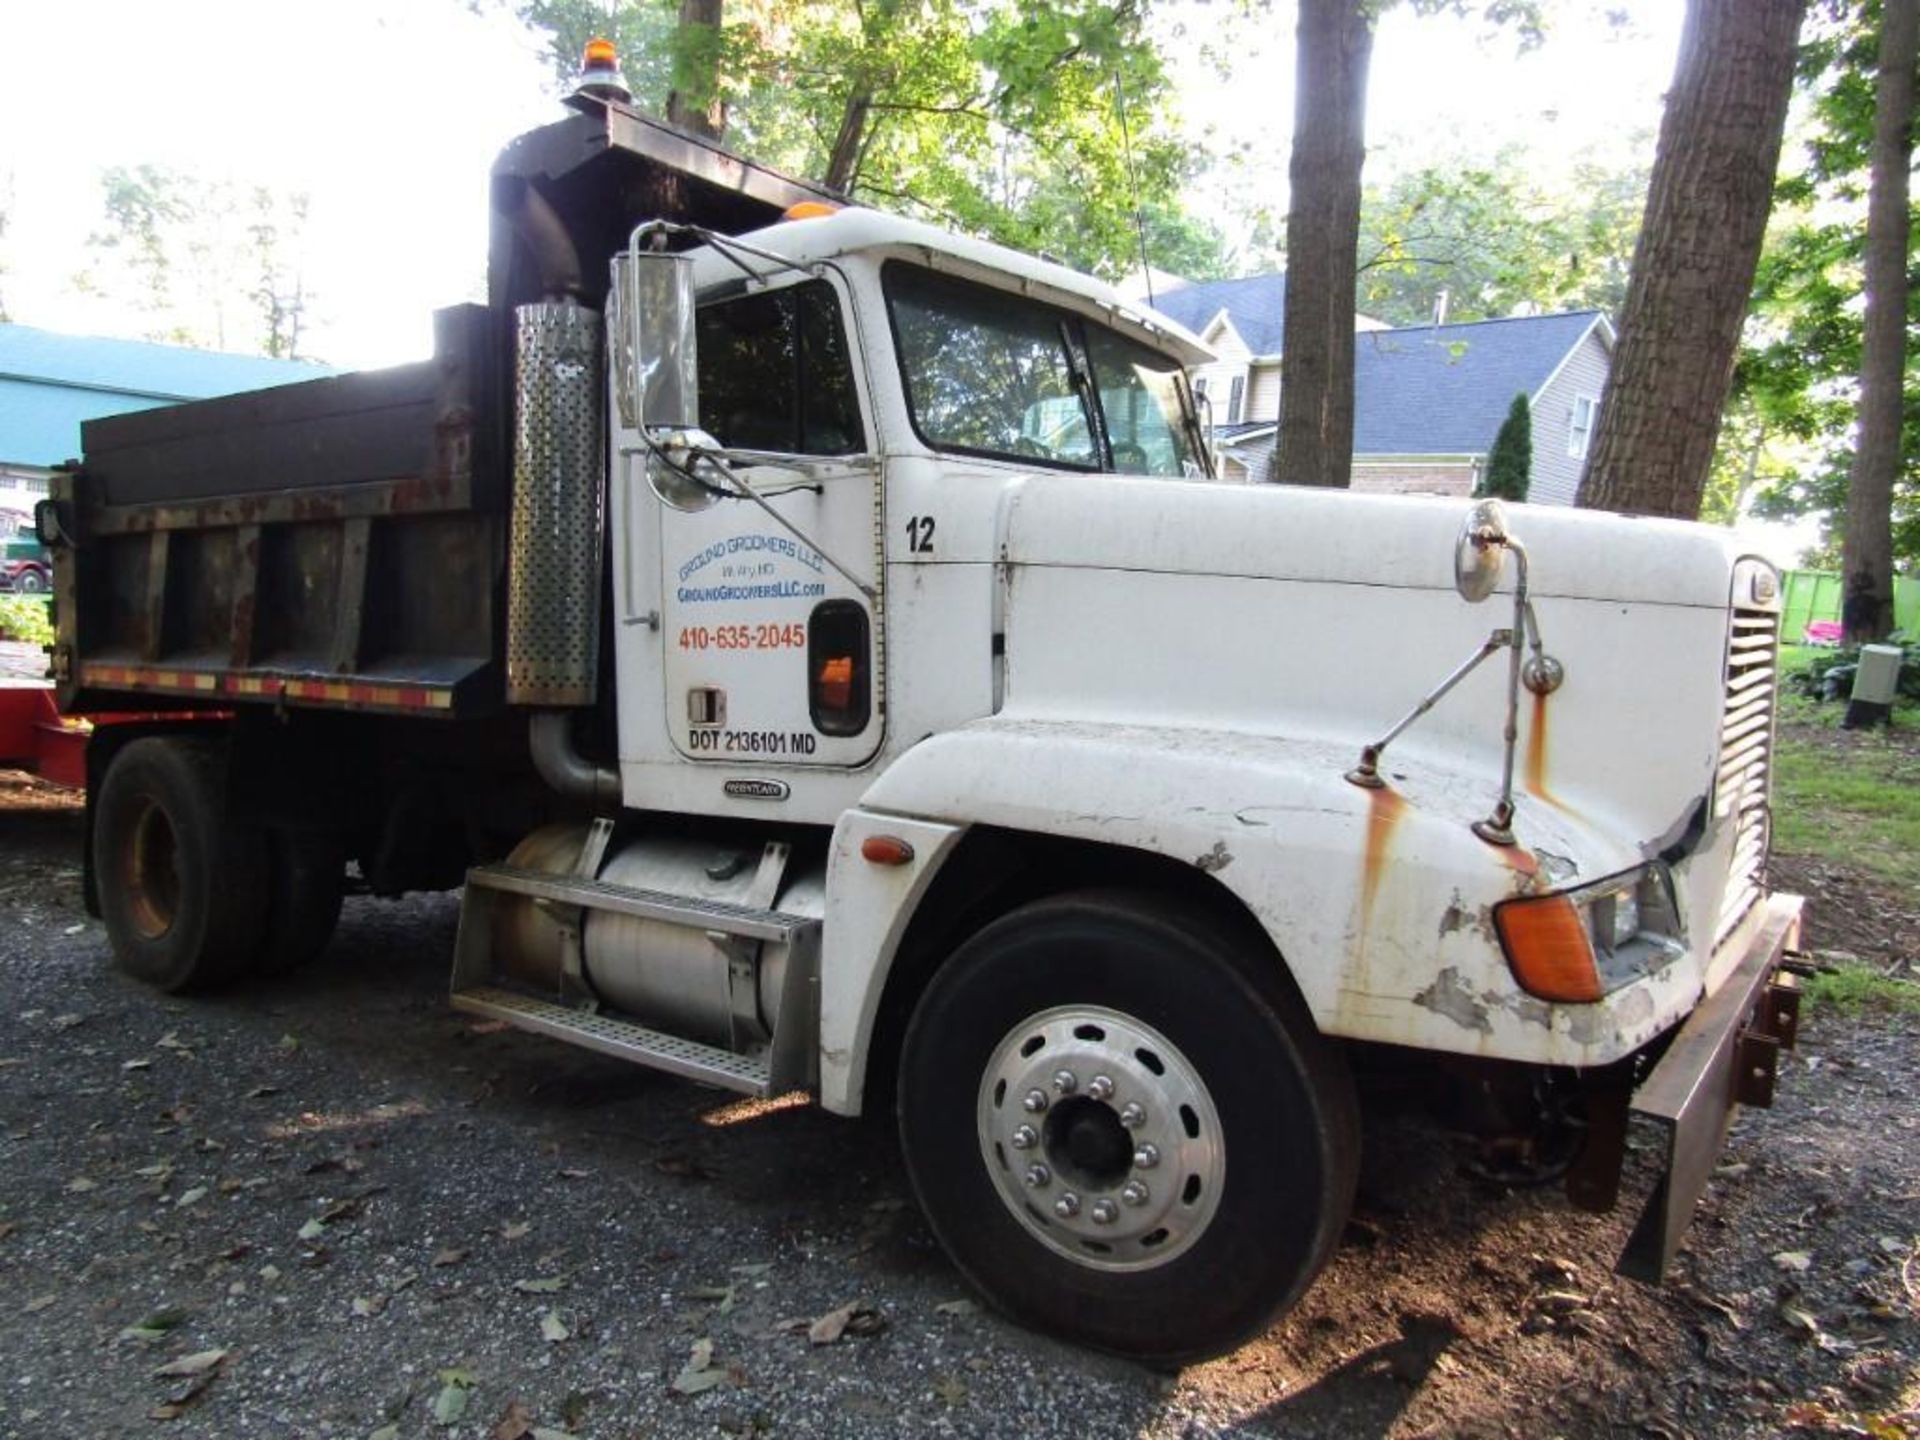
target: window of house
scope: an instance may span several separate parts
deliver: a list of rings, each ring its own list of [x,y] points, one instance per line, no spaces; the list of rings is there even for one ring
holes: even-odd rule
[[[1241,421],[1245,386],[1245,375],[1234,375],[1232,379],[1228,407],[1227,424],[1236,424]]]
[[[865,449],[848,347],[837,297],[827,281],[814,281],[703,305],[697,314],[698,378],[701,426],[729,449],[815,455],[850,454]]]
[[[1570,419],[1567,452],[1570,457],[1578,459],[1586,458],[1597,414],[1598,401],[1593,396],[1577,396],[1574,400]]]

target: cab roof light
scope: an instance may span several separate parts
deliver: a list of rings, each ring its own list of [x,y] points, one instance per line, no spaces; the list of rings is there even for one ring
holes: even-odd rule
[[[610,39],[596,37],[589,40],[584,48],[579,76],[574,93],[595,97],[631,101],[631,92],[620,70],[616,47]]]
[[[1593,1003],[1605,995],[1599,974],[1589,928],[1576,902],[1565,894],[1509,900],[1495,907],[1493,919],[1512,971],[1524,990],[1539,999],[1564,1003]]]
[[[842,207],[834,203],[822,201],[800,201],[788,207],[783,213],[783,220],[794,221],[828,217],[838,213]]]

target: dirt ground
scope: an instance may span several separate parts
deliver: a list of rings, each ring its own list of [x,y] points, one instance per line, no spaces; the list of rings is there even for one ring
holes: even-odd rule
[[[1224,1359],[1167,1377],[1019,1331],[976,1304],[917,1218],[888,1132],[791,1104],[734,1105],[718,1093],[451,1014],[444,997],[456,902],[350,900],[333,951],[308,972],[205,1001],[171,1001],[118,977],[79,901],[78,812],[36,785],[0,779],[0,1290],[0,1435],[413,1436],[886,1435],[1456,1437],[1698,1437],[1920,1434],[1920,1047],[1913,1018],[1811,1013],[1772,1110],[1743,1115],[1670,1286],[1652,1291],[1611,1274],[1632,1216],[1576,1213],[1554,1188],[1507,1190],[1471,1178],[1454,1144],[1425,1121],[1370,1106],[1360,1201],[1346,1243],[1302,1305],[1265,1337]],[[1889,897],[1842,873],[1784,861],[1781,880],[1814,889],[1814,940],[1892,963],[1913,954],[1915,897]],[[1893,915],[1855,923],[1866,898]]]

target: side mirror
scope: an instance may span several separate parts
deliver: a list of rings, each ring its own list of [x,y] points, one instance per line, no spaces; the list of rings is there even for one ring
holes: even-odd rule
[[[622,422],[627,428],[645,430],[689,430],[698,425],[698,398],[693,265],[690,255],[643,251],[633,248],[613,258],[609,332]]]
[[[1497,499],[1485,499],[1475,504],[1466,515],[1456,544],[1454,563],[1456,589],[1462,598],[1472,603],[1482,602],[1492,594],[1500,578],[1511,538],[1503,507]]]
[[[642,463],[648,483],[662,503],[683,511],[702,511],[727,491],[721,476],[700,473],[721,463],[696,452],[715,443],[698,430],[697,347],[692,258],[687,255],[639,250],[637,243],[613,259],[608,331],[620,418],[624,427],[641,432],[646,452]]]

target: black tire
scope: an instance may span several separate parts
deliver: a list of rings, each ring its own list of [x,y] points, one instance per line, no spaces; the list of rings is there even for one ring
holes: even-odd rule
[[[1152,1364],[1179,1364],[1219,1354],[1256,1335],[1302,1295],[1336,1246],[1351,1204],[1359,1151],[1357,1107],[1344,1055],[1319,1034],[1291,986],[1235,931],[1181,903],[1086,892],[1031,904],[1002,918],[969,940],[935,976],[911,1018],[900,1063],[899,1110],[903,1150],[922,1210],[958,1267],[1015,1321]],[[1048,1066],[1084,1043],[1106,1059],[1061,1062],[1080,1088],[1063,1095],[1042,1082],[1042,1112],[1023,1118],[1013,1107],[1036,1098],[1007,1067]],[[1141,1135],[1171,1136],[1171,1160],[1133,1148]],[[1071,1188],[1080,1207],[1072,1220],[1047,1218]],[[1146,1107],[1124,1131],[1121,1106],[1131,1091]],[[1092,1094],[1095,1063],[1116,1083],[1110,1097]],[[1090,1225],[1099,1198],[1106,1199],[1107,1231]],[[1029,1164],[1054,1173],[1035,1190]],[[1034,1119],[1039,1139],[1008,1129]]]
[[[342,906],[345,859],[343,848],[333,838],[278,829],[269,833],[272,868],[272,885],[264,937],[254,967],[262,975],[286,974],[308,964],[322,953],[335,930]]]
[[[40,594],[49,589],[48,579],[44,571],[29,567],[24,569],[16,576],[14,588],[21,594]]]
[[[247,967],[265,931],[271,863],[260,833],[227,817],[223,803],[223,765],[218,747],[197,739],[173,736],[133,740],[113,758],[102,783],[94,817],[93,862],[102,913],[116,964],[126,973],[171,993],[207,989],[232,979]]]

